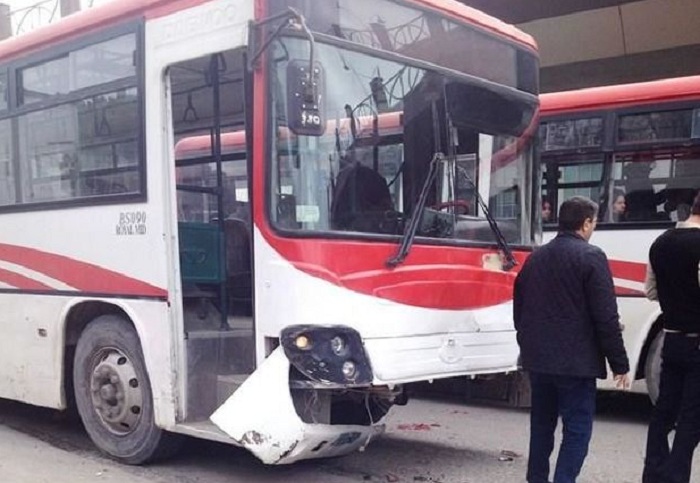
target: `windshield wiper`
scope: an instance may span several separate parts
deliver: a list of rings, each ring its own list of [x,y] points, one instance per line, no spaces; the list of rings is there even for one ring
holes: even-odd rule
[[[402,237],[397,253],[385,263],[390,268],[394,268],[404,262],[409,253],[414,241],[423,213],[431,186],[436,177],[438,165],[444,160],[444,155],[439,152],[434,154],[429,166],[429,170],[424,183],[419,197],[415,206],[411,217]]]
[[[496,221],[482,197],[475,182],[469,175],[465,168],[458,165],[456,165],[457,171],[463,175],[475,191],[478,203],[485,216],[494,235],[499,248],[502,252],[505,259],[502,264],[502,268],[504,271],[508,271],[515,267],[518,263],[514,256],[510,247],[499,227]]]

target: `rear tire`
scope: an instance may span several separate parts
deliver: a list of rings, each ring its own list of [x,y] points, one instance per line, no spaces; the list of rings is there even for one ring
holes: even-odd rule
[[[73,373],[74,391],[78,412],[88,434],[96,446],[109,456],[123,463],[137,465],[172,455],[179,446],[180,438],[157,427],[155,423],[151,385],[146,370],[139,338],[132,325],[123,318],[115,315],[104,315],[97,318],[87,326],[79,338],[75,354]]]
[[[658,399],[660,383],[662,358],[662,353],[664,338],[664,331],[659,331],[655,336],[650,345],[645,362],[645,375],[647,390],[650,400],[654,405]]]

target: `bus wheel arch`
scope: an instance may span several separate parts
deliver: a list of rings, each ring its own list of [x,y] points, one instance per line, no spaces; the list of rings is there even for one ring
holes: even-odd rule
[[[141,464],[170,456],[179,448],[180,437],[163,431],[155,423],[152,390],[138,334],[133,324],[118,307],[109,312],[94,312],[95,317],[86,322],[74,322],[73,328],[82,326],[75,343],[72,377],[76,407],[87,433],[98,448],[111,457],[125,464]],[[71,342],[75,332],[67,331],[66,338],[67,343]]]
[[[63,399],[65,402],[65,407],[71,408],[75,408],[75,403],[73,381],[73,370],[75,351],[78,340],[81,334],[88,324],[100,316],[110,314],[120,315],[128,319],[126,313],[119,307],[113,304],[99,301],[85,301],[77,304],[71,307],[66,316],[64,321],[63,366]]]

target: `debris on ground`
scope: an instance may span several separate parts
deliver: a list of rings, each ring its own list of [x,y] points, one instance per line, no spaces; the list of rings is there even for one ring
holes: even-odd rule
[[[398,430],[413,431],[430,431],[434,425],[423,423],[409,423],[407,424],[399,424],[397,427]]]
[[[502,450],[500,453],[498,460],[502,462],[505,462],[512,461],[516,458],[518,458],[522,456],[518,453],[510,450]]]

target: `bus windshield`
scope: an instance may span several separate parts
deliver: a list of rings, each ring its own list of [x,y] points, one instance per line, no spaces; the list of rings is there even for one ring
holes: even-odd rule
[[[492,213],[508,243],[531,244],[531,223],[532,194],[537,178],[533,172],[531,142],[536,105],[514,89],[439,69],[431,70],[322,43],[316,45],[315,57],[324,74],[324,95],[321,108],[325,128],[320,136],[296,134],[288,121],[289,96],[295,95],[289,77],[290,65],[308,59],[309,42],[301,38],[283,37],[276,42],[270,55],[272,108],[276,136],[272,139],[270,175],[270,215],[275,228],[298,232],[347,234],[354,237],[369,234],[400,235],[416,204],[435,153],[444,155],[429,193],[417,235],[421,237],[492,243],[495,236],[486,218],[485,207]],[[479,197],[486,202],[481,207]]]

